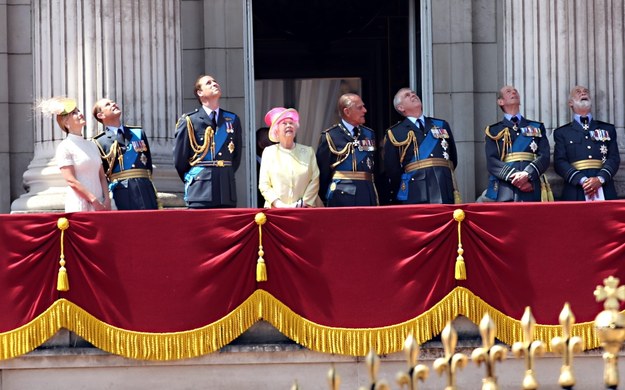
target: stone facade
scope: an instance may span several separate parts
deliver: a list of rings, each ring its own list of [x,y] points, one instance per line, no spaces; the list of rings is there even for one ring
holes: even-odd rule
[[[246,146],[242,167],[237,174],[238,183],[255,182],[252,130],[256,128],[253,116],[253,84],[250,40],[251,0],[232,1],[220,0],[132,1],[88,1],[80,6],[68,4],[65,8],[34,0],[0,0],[0,19],[7,32],[0,36],[0,82],[0,112],[8,119],[0,130],[0,212],[22,212],[59,209],[62,204],[59,188],[64,185],[50,159],[60,135],[53,130],[52,122],[43,120],[32,109],[34,100],[52,94],[65,94],[78,97],[84,111],[89,111],[94,100],[102,94],[113,95],[121,103],[128,123],[141,123],[151,135],[155,155],[157,188],[164,194],[166,206],[180,205],[181,184],[172,169],[170,154],[175,120],[180,113],[193,110],[197,105],[191,91],[194,80],[201,71],[213,74],[224,86],[223,107],[238,113],[244,121],[244,142]],[[487,178],[483,147],[483,128],[498,119],[500,113],[495,103],[497,90],[504,84],[516,85],[522,95],[524,115],[544,121],[550,135],[554,128],[568,120],[570,114],[566,104],[568,90],[576,83],[588,85],[595,99],[596,117],[616,124],[621,140],[625,121],[622,86],[625,73],[617,58],[623,54],[623,2],[545,1],[530,4],[526,2],[482,0],[468,2],[453,0],[416,2],[421,11],[421,26],[423,97],[426,113],[448,119],[457,138],[460,159],[457,175],[464,201],[473,201],[486,186]],[[239,185],[239,207],[251,205],[255,193],[249,186]],[[82,62],[69,63],[63,60],[74,46],[83,53]],[[96,132],[93,120],[89,118],[87,136]],[[617,183],[621,193],[625,193],[624,183],[618,174]],[[137,82],[141,77],[154,79],[152,83]],[[132,23],[140,19],[149,23]]]
[[[64,1],[82,9],[61,8],[56,0],[0,0],[0,116],[7,118],[0,126],[0,213],[60,209],[62,202],[59,189],[63,184],[50,158],[61,135],[51,122],[33,113],[34,99],[63,93],[77,98],[86,114],[99,95],[112,94],[123,105],[126,122],[142,123],[149,131],[155,154],[157,189],[171,195],[169,205],[179,205],[182,184],[173,170],[170,155],[175,120],[180,113],[195,110],[197,103],[191,92],[194,80],[202,71],[214,75],[224,86],[222,106],[242,116],[246,148],[241,169],[237,172],[239,207],[252,205],[255,189],[243,183],[255,182],[253,139],[253,79],[249,45],[251,0],[104,0]],[[596,117],[616,124],[622,145],[625,124],[623,51],[624,1],[546,0],[523,2],[512,0],[424,0],[419,3],[424,28],[431,28],[422,33],[423,99],[428,114],[447,119],[454,130],[459,150],[458,180],[465,202],[473,201],[486,186],[487,178],[483,147],[483,127],[498,120],[500,112],[495,102],[498,89],[505,84],[516,85],[522,96],[525,115],[543,120],[549,131],[568,120],[567,96],[569,88],[578,83],[589,85],[595,99]],[[71,376],[75,388],[159,388],[158,384],[187,383],[187,388],[286,388],[297,378],[304,388],[326,388],[323,378],[331,361],[336,362],[347,389],[367,383],[363,359],[327,356],[289,347],[270,355],[260,348],[238,349],[233,347],[221,353],[173,364],[135,362],[90,350],[84,353],[41,351],[0,364],[0,389],[67,388],[67,376]],[[97,50],[85,41],[58,39],[60,28],[73,40],[90,31],[95,42],[118,41],[104,50]],[[74,48],[85,51],[81,62],[73,64],[71,75],[61,53]],[[393,355],[384,369],[387,379],[405,365],[399,355]],[[137,77],[155,78],[148,90],[123,77],[129,72]],[[598,388],[601,376],[579,375],[589,381],[581,388]],[[557,368],[548,372],[541,367],[544,384],[557,375]],[[583,366],[597,369],[598,359],[592,358]],[[94,134],[94,121],[89,116],[88,135]],[[619,194],[625,195],[625,187],[618,174]],[[248,375],[242,377],[233,365],[243,366]],[[155,54],[137,66],[135,58]],[[157,34],[166,47],[149,40]],[[478,369],[472,368],[471,375],[479,382]],[[149,23],[135,23],[138,18],[149,18]],[[560,360],[551,358],[550,364],[556,368]],[[97,367],[92,372],[80,370],[86,366]],[[142,44],[155,49],[146,52]]]

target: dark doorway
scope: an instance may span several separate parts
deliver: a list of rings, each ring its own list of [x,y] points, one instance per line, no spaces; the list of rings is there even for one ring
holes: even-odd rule
[[[400,119],[393,109],[392,100],[395,93],[401,87],[409,86],[409,6],[407,0],[318,0],[304,1],[282,0],[253,0],[254,56],[255,79],[277,79],[284,80],[320,78],[359,78],[362,97],[368,109],[367,125],[376,131],[381,141],[385,130]],[[420,41],[419,8],[417,1],[416,12],[417,28],[417,46]],[[417,80],[416,91],[421,94],[421,81]],[[290,106],[286,92],[284,105]]]

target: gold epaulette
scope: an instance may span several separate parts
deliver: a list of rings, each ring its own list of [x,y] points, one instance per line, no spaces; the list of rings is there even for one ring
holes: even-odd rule
[[[408,131],[406,139],[402,141],[398,141],[395,137],[391,127],[387,131],[387,138],[391,144],[399,149],[400,158],[399,161],[401,165],[405,158],[407,152],[411,143],[413,144],[413,152],[414,156],[418,159],[419,158],[417,137],[412,129]]]
[[[485,135],[496,143],[498,151],[500,155],[500,161],[504,161],[507,153],[512,146],[512,142],[510,136],[510,132],[507,126],[494,136],[491,134],[490,129],[491,126],[487,126],[485,130]],[[502,139],[503,137],[503,146],[500,148],[498,141]]]
[[[485,134],[490,138],[496,141],[504,137],[505,133],[508,132],[509,134],[509,129],[510,128],[506,127],[500,131],[497,135],[493,136],[490,132],[490,127],[492,126],[487,126],[485,129]]]

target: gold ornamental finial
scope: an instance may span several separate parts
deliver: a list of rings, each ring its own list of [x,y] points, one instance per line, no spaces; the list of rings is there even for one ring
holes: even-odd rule
[[[456,375],[458,370],[464,368],[468,361],[468,357],[461,353],[454,353],[457,343],[457,334],[451,323],[449,321],[441,333],[441,337],[443,344],[445,356],[434,361],[433,366],[434,370],[441,376],[444,372],[447,376],[447,385],[444,390],[456,390]]]
[[[579,337],[575,336],[571,337],[571,331],[575,321],[575,317],[568,302],[566,302],[559,316],[559,322],[562,327],[562,337],[554,337],[551,342],[552,350],[563,355],[563,364],[561,367],[558,383],[563,389],[572,389],[576,381],[574,375],[572,366],[574,353],[580,353],[583,349],[583,340]]]
[[[618,367],[618,353],[625,338],[625,316],[619,312],[620,305],[618,300],[625,301],[625,286],[619,286],[619,279],[611,276],[603,280],[605,285],[596,287],[594,294],[598,302],[604,301],[604,310],[596,316],[594,323],[597,335],[605,352],[603,353],[604,365],[604,383],[607,388],[617,388],[619,382]]]
[[[535,376],[534,369],[534,358],[543,354],[545,349],[543,342],[538,340],[534,340],[535,320],[531,312],[530,307],[526,307],[524,314],[521,319],[521,324],[523,331],[523,340],[513,344],[512,349],[513,352],[516,357],[524,357],[526,369],[522,385],[522,390],[533,390],[538,389],[538,383]]]
[[[339,390],[340,386],[340,381],[341,381],[340,377],[336,371],[336,370],[333,364],[331,368],[328,372],[327,376],[328,382],[330,386],[330,390]]]
[[[404,344],[404,350],[408,366],[408,372],[397,372],[396,380],[402,390],[406,385],[409,390],[418,390],[418,380],[424,381],[428,377],[429,369],[424,365],[418,364],[419,346],[412,334],[409,334]]]
[[[499,390],[495,373],[495,365],[496,361],[501,361],[506,358],[507,349],[499,345],[494,345],[494,343],[496,332],[496,327],[489,314],[487,312],[480,322],[479,328],[482,339],[482,347],[475,349],[472,353],[471,358],[478,366],[482,363],[484,363],[486,368],[486,375],[482,381],[482,390]]]
[[[377,376],[379,369],[380,364],[380,360],[373,347],[365,357],[365,362],[369,370],[370,381],[370,385],[367,387],[360,387],[360,390],[390,390],[389,386],[384,380],[378,381]]]

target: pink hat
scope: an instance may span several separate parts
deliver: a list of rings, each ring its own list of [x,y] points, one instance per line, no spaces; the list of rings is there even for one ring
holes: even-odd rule
[[[291,108],[287,109],[283,107],[276,107],[267,112],[264,118],[266,125],[270,127],[269,132],[269,139],[273,142],[278,142],[278,136],[277,132],[279,123],[286,119],[291,119],[299,125],[299,115],[296,109]]]

